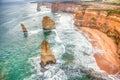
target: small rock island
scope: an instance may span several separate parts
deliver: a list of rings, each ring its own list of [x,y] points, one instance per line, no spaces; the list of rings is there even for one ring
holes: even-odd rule
[[[26,26],[23,24],[21,24],[21,27],[24,34],[24,37],[27,37],[28,36],[28,32]]]
[[[49,16],[45,16],[44,18],[43,16],[42,25],[44,30],[56,29],[55,28],[55,23]]]
[[[24,32],[28,32],[27,29],[24,24],[21,24],[22,31]]]
[[[56,63],[56,60],[54,55],[53,55],[51,50],[50,47],[49,43],[45,40],[44,39],[41,45],[41,53],[42,51],[41,56],[41,63],[40,63],[42,68],[43,68],[48,64],[52,63]]]

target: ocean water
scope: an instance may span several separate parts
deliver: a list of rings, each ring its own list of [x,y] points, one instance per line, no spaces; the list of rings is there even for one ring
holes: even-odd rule
[[[85,69],[87,70],[92,69],[99,72],[104,73],[103,71],[99,70],[99,68],[97,65],[93,56],[94,50],[86,34],[79,30],[79,31],[76,30],[74,24],[72,15],[67,13],[52,13],[50,9],[45,8],[45,6],[43,6],[41,11],[37,13],[36,9],[37,5],[34,3],[35,4],[27,3],[17,3],[11,4],[7,3],[9,4],[4,4],[0,5],[0,57],[0,80],[90,80],[90,78],[86,77],[85,73],[81,72],[81,69]],[[51,49],[57,60],[57,63],[48,65],[44,68],[48,69],[44,72],[41,71],[42,69],[39,63],[41,62],[41,58],[40,56],[41,52],[40,48],[41,46],[41,42],[45,39],[50,43]],[[56,23],[56,29],[50,30],[43,30],[42,27],[41,21],[44,16],[50,16]],[[21,23],[25,24],[26,27],[28,31],[28,34],[26,38],[20,26]]]

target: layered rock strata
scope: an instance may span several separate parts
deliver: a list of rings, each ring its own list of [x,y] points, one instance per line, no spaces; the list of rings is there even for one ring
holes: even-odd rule
[[[117,47],[115,43],[114,44],[114,40],[108,37],[107,36],[107,35],[96,29],[95,29],[88,28],[84,27],[79,28],[89,35],[89,39],[90,38],[95,41],[91,41],[92,46],[95,48],[101,49],[100,50],[99,52],[95,52],[94,55],[95,58],[97,63],[100,68],[100,69],[104,70],[108,73],[110,74],[114,74],[120,71],[120,62],[119,55],[117,53]]]
[[[120,71],[120,14],[119,10],[117,10],[119,8],[118,5],[116,10],[110,10],[99,9],[99,4],[96,10],[95,7],[91,6],[87,6],[87,8],[82,7],[80,8],[79,9],[74,15],[74,23],[78,28],[82,29],[82,27],[87,27],[84,30],[90,37],[95,38],[96,42],[92,42],[93,46],[96,44],[97,44],[97,45],[101,50],[106,51],[104,52],[106,53],[102,54],[95,53],[94,57],[95,57],[97,63],[100,68],[100,69],[104,70],[108,73],[110,74],[114,74]],[[104,8],[106,9],[109,5],[108,6]],[[93,30],[96,29],[97,31]],[[107,36],[104,36],[105,35]]]

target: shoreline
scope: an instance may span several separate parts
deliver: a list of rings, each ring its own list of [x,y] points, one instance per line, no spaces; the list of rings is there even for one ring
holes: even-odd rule
[[[94,57],[98,66],[100,69],[105,71],[106,73],[111,74],[115,74],[119,72],[120,70],[119,57],[118,59],[119,55],[118,56],[116,52],[117,52],[117,46],[114,41],[114,40],[106,36],[107,35],[101,32],[96,29],[92,29],[85,27],[79,27],[81,28],[77,28],[81,30],[87,34],[89,38],[94,40],[96,41],[90,41],[93,47],[93,48],[97,48],[96,47],[105,52],[101,53],[96,52],[94,53]]]

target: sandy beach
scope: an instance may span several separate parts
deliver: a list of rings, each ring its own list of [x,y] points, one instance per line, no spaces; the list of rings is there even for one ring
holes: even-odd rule
[[[117,53],[117,46],[114,41],[114,40],[106,36],[107,35],[95,29],[92,29],[84,27],[80,27],[80,29],[81,29],[86,33],[88,34],[89,38],[93,39],[95,41],[91,41],[91,43],[94,48],[96,47],[100,49],[102,51],[104,51],[104,53],[94,53],[95,61],[96,59],[97,64],[101,70],[105,70],[108,74],[114,74],[118,72],[119,70],[120,72],[120,64],[119,55]]]

